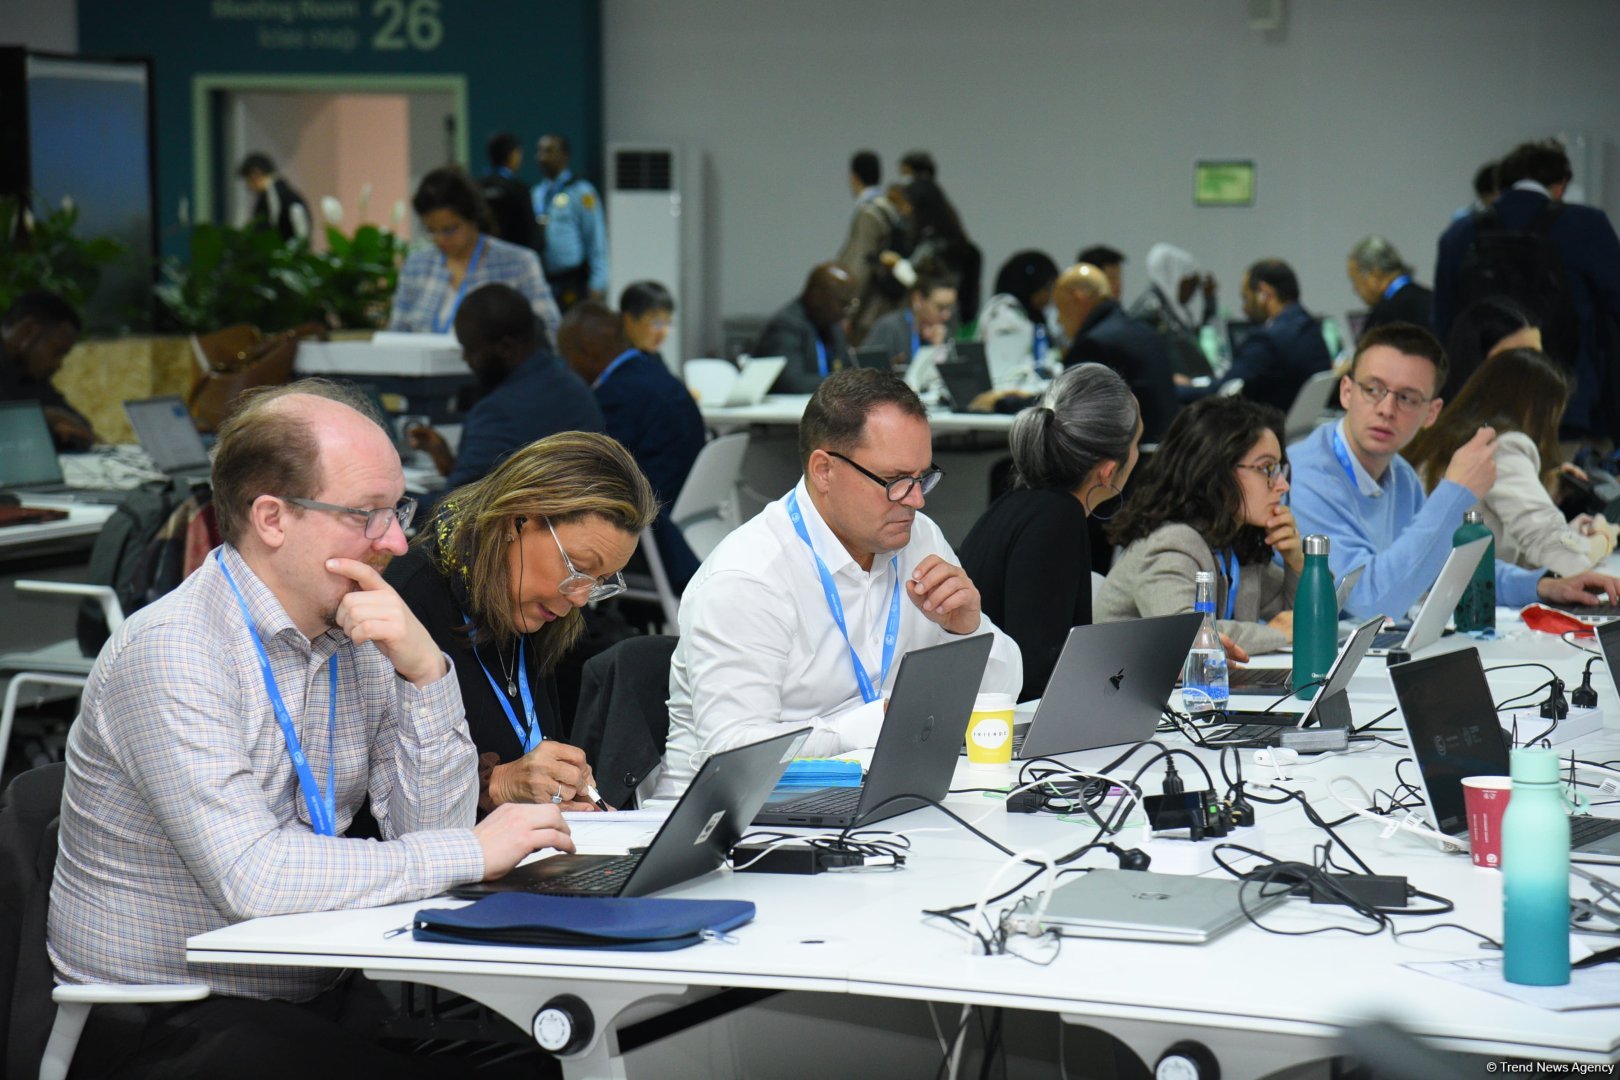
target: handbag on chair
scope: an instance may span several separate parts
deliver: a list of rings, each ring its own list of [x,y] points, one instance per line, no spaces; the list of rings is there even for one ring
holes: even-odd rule
[[[199,430],[205,433],[215,432],[229,413],[236,398],[246,390],[256,387],[284,384],[291,378],[299,341],[310,336],[324,336],[325,328],[317,323],[308,323],[266,338],[252,325],[240,325],[193,337],[193,347],[202,370],[187,397],[188,408]]]

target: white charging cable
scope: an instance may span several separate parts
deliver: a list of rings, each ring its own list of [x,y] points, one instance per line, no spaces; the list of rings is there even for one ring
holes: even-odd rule
[[[984,918],[985,911],[996,890],[997,883],[1009,868],[1021,866],[1029,861],[1038,861],[1045,867],[1037,887],[1044,887],[1037,908],[1032,917],[1036,926],[1043,915],[1050,895],[1055,883],[1056,863],[1043,849],[1035,848],[1016,853],[999,867],[987,880],[982,893],[973,910],[971,925],[977,930]],[[978,943],[976,938],[974,944],[970,946],[970,952]]]
[[[1415,814],[1408,812],[1402,817],[1378,815],[1367,808],[1374,802],[1360,782],[1349,776],[1340,775],[1328,779],[1326,783],[1327,793],[1342,807],[1357,817],[1376,822],[1382,826],[1386,837],[1397,831],[1408,832],[1437,843],[1444,851],[1467,851],[1464,840],[1440,832],[1421,824]],[[1365,805],[1355,805],[1346,800],[1335,787],[1341,783],[1350,785]]]

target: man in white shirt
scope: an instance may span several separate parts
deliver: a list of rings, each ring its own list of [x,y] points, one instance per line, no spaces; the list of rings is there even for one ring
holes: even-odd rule
[[[979,594],[936,524],[921,513],[927,493],[943,474],[932,465],[931,434],[923,404],[901,379],[885,372],[853,368],[826,378],[805,409],[798,441],[805,474],[793,490],[727,537],[705,562],[684,593],[679,616],[680,634],[671,669],[669,740],[653,797],[672,798],[684,792],[705,754],[808,725],[814,729],[802,752],[809,757],[835,755],[874,745],[883,720],[885,693],[905,652],[965,635],[988,632],[996,638],[980,689],[1017,694],[1023,666],[1017,645],[981,614]]]

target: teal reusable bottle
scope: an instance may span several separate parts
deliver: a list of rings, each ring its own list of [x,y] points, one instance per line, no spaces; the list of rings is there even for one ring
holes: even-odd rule
[[[1494,573],[1495,559],[1493,538],[1476,568],[1455,609],[1454,618],[1455,627],[1458,632],[1494,632],[1496,607]],[[1465,512],[1463,524],[1454,531],[1453,542],[1454,548],[1484,537],[1493,537],[1491,530],[1485,525],[1482,513],[1476,509]]]
[[[1558,752],[1547,749],[1522,749],[1511,752],[1512,793],[1502,820],[1503,936],[1506,981],[1525,985],[1554,986],[1570,982],[1569,920],[1570,824],[1561,796]]]
[[[1317,533],[1304,537],[1305,566],[1298,583],[1294,600],[1292,681],[1298,698],[1311,699],[1321,687],[1305,685],[1325,678],[1335,658],[1337,641],[1338,605],[1328,558],[1330,545],[1328,537]]]

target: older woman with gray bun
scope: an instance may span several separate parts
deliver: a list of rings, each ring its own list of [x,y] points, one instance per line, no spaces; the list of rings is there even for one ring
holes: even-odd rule
[[[1139,405],[1124,380],[1109,367],[1089,362],[1066,369],[1054,381],[1040,403],[1018,414],[1009,439],[1017,476],[1015,487],[997,499],[977,522],[960,549],[963,566],[979,590],[983,614],[1017,641],[1024,660],[1023,700],[1042,695],[1070,628],[1093,621],[1087,518],[1100,506],[1119,495],[1137,461],[1142,425]]]

